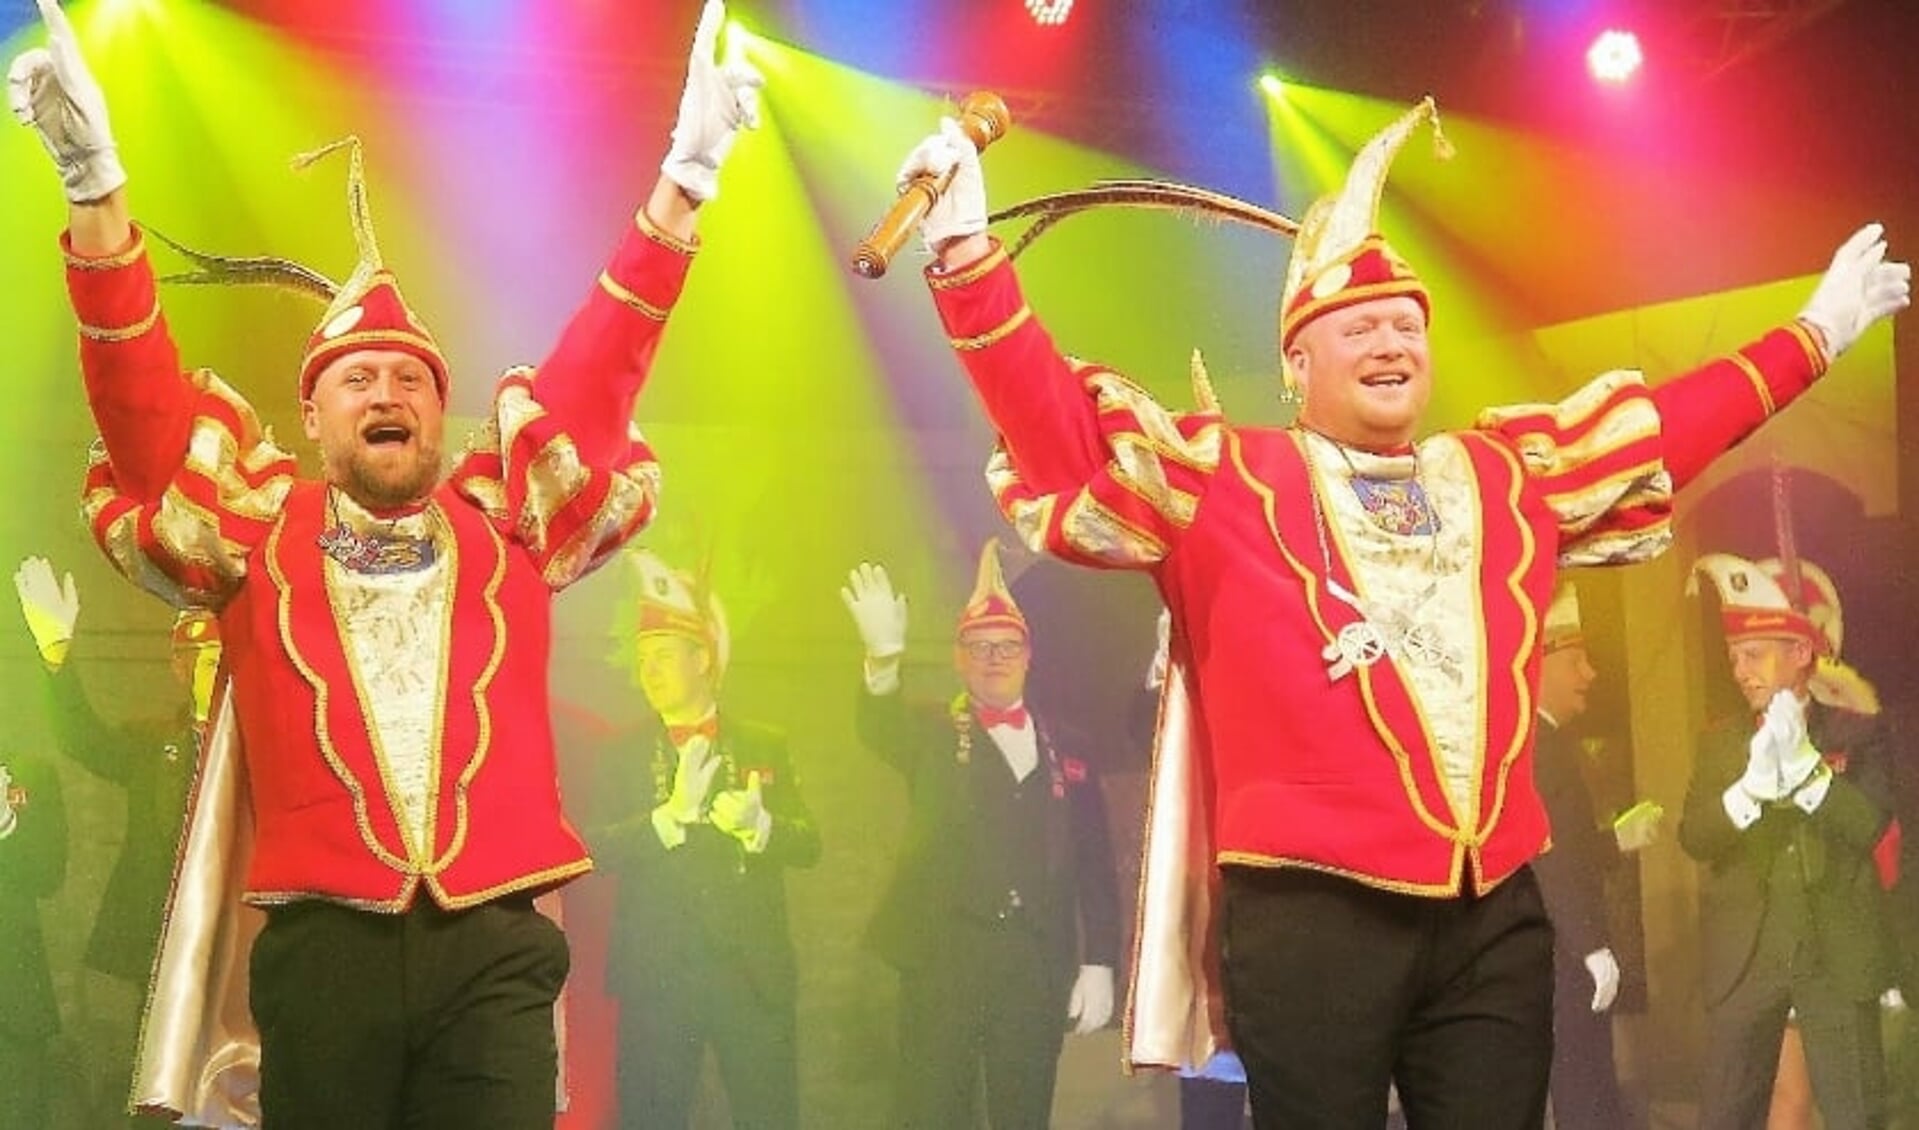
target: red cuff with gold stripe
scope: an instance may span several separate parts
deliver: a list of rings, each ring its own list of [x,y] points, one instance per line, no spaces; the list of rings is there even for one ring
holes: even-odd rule
[[[66,265],[67,285],[81,334],[89,340],[108,343],[130,340],[150,331],[160,318],[156,287],[142,232],[136,227],[128,247],[108,257],[81,257],[72,250],[70,233],[63,233],[60,241]]]
[[[653,321],[663,321],[680,297],[699,242],[678,239],[651,222],[643,212],[636,214],[634,225],[627,233],[597,282],[601,292]]]
[[[1031,312],[1020,290],[1008,255],[996,239],[990,252],[975,263],[945,273],[930,265],[925,274],[952,348],[961,351],[979,350],[994,345],[1031,321]]]

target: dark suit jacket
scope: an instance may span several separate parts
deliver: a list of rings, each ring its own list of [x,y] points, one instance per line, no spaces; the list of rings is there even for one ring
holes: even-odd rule
[[[127,800],[124,839],[109,878],[87,946],[86,961],[91,968],[145,987],[173,873],[187,797],[198,763],[198,746],[191,720],[183,714],[169,720],[142,720],[123,726],[109,726],[98,716],[70,664],[48,678],[49,715],[62,752],[95,775],[123,788]]]
[[[1579,744],[1569,734],[1542,717],[1535,741],[1534,780],[1551,823],[1552,847],[1532,864],[1556,935],[1556,949],[1562,962],[1581,963],[1585,956],[1610,945],[1605,902],[1605,875],[1617,865],[1620,855],[1612,832],[1598,823],[1592,799],[1581,772]]]
[[[899,865],[868,930],[871,947],[896,968],[911,969],[933,958],[948,938],[955,915],[972,912],[961,904],[965,893],[976,887],[972,867],[1005,832],[980,819],[985,791],[1010,792],[1018,785],[999,748],[971,714],[964,716],[972,751],[965,764],[957,756],[958,731],[948,704],[909,701],[902,693],[874,695],[860,687],[856,715],[861,741],[904,775],[909,793],[909,828]],[[1036,916],[1050,959],[1064,969],[1080,963],[1116,966],[1119,948],[1116,882],[1103,797],[1098,780],[1085,760],[1069,757],[1055,747],[1044,722],[1035,714],[1041,758],[1032,780],[1056,774],[1061,786],[1046,807],[1045,853],[1037,863],[1041,889],[1021,892],[1028,911]]]
[[[710,825],[691,825],[685,844],[670,850],[661,845],[650,814],[670,793],[677,756],[657,724],[619,734],[599,746],[584,810],[585,833],[597,861],[616,883],[616,910],[607,961],[608,991],[627,1001],[698,985],[693,972],[715,971],[748,980],[762,999],[790,1006],[796,994],[795,960],[788,924],[784,879],[786,868],[812,866],[822,847],[781,731],[731,719],[723,711],[715,747],[723,762],[712,791],[742,788],[753,770],[761,774],[763,803],[774,821],[765,852],[752,853]]]
[[[23,1038],[49,1037],[59,1030],[59,1019],[41,925],[38,901],[55,893],[64,882],[68,845],[68,827],[59,778],[50,765],[34,756],[0,752],[0,763],[8,767],[15,788],[25,790],[27,800],[16,809],[17,823],[12,835],[0,840],[0,1030]]]
[[[1746,765],[1752,724],[1744,719],[1706,734],[1698,751],[1678,835],[1683,849],[1704,866],[1700,887],[1703,982],[1708,1007],[1720,1002],[1746,977],[1787,977],[1786,969],[1760,968],[1755,962],[1760,935],[1779,882],[1790,881],[1805,892],[1811,921],[1791,924],[1802,930],[1817,962],[1817,973],[1849,998],[1863,1001],[1879,995],[1889,983],[1890,969],[1881,891],[1871,854],[1890,816],[1887,732],[1882,719],[1813,704],[1806,715],[1812,743],[1838,770],[1824,803],[1810,816],[1791,804],[1767,805],[1760,820],[1744,831],[1735,827],[1722,806],[1722,794],[1740,778]],[[1782,870],[1776,865],[1790,855],[1797,864]]]

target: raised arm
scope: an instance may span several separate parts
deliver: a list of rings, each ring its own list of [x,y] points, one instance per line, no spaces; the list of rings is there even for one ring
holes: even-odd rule
[[[696,29],[671,146],[661,166],[661,175],[597,284],[540,367],[534,393],[540,403],[573,438],[588,465],[603,465],[624,450],[635,404],[669,312],[679,295],[695,248],[698,208],[719,195],[718,173],[740,130],[758,126],[758,93],[764,79],[744,60],[742,42],[733,38],[723,59],[718,47],[726,15],[722,0],[707,0]]]
[[[81,604],[70,572],[59,581],[46,558],[29,557],[16,570],[14,582],[23,616],[47,672],[47,700],[50,722],[61,751],[96,775],[124,786],[139,748],[136,738],[106,724],[93,707],[78,679],[67,663]]]
[[[905,595],[896,593],[883,565],[863,562],[851,572],[841,595],[863,643],[863,685],[855,711],[856,731],[862,744],[909,777],[918,758],[926,754],[920,724],[903,697],[900,667],[905,647],[909,608]]]
[[[922,222],[921,235],[937,257],[926,276],[946,332],[1002,444],[988,467],[988,480],[1003,511],[1026,544],[1083,564],[1140,568],[1159,562],[1189,523],[1219,461],[1221,423],[1209,402],[1193,415],[1171,414],[1130,381],[1104,368],[1076,363],[1062,356],[1026,302],[1005,251],[985,235],[985,194],[976,149],[951,119],[910,153],[900,171],[901,182],[926,174],[951,180]]]
[[[146,502],[158,496],[186,448],[194,392],[181,377],[178,357],[163,318],[141,238],[131,222],[124,172],[114,140],[104,94],[81,52],[74,29],[56,0],[37,0],[47,33],[47,46],[29,49],[14,59],[8,73],[9,106],[17,119],[35,131],[52,159],[69,203],[69,229],[63,238],[69,290],[80,325],[82,367],[89,400],[124,491]]]
[[[1852,234],[1836,251],[1829,268],[1794,321],[1736,352],[1659,386],[1652,392],[1661,417],[1663,454],[1677,489],[1696,477],[1709,464],[1806,391],[1872,324],[1906,307],[1910,301],[1910,266],[1888,260],[1883,225],[1871,222]]]
[[[696,32],[673,141],[654,188],[584,301],[538,369],[517,369],[501,379],[491,423],[476,436],[454,474],[454,484],[532,551],[548,584],[559,589],[590,572],[651,519],[658,491],[658,464],[633,422],[635,405],[671,310],[679,298],[696,249],[697,209],[718,194],[718,170],[741,128],[757,125],[759,76],[741,57],[735,40],[724,63],[716,55],[726,10],[720,0],[707,0]]]

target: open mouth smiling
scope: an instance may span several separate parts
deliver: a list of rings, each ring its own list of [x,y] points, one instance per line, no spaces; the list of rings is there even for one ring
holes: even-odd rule
[[[410,442],[413,432],[403,424],[391,422],[382,422],[367,427],[362,433],[362,439],[370,447],[392,447],[403,446]]]

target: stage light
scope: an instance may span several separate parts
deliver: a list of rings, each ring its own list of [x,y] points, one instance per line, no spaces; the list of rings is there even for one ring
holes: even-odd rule
[[[1065,23],[1073,7],[1073,0],[1026,0],[1026,8],[1033,20],[1041,26],[1057,26]]]
[[[1608,29],[1595,38],[1587,53],[1587,62],[1590,73],[1599,81],[1617,84],[1625,83],[1637,72],[1644,59],[1637,36],[1629,31]]]
[[[1269,71],[1262,74],[1257,81],[1258,88],[1268,95],[1274,97],[1282,97],[1285,90],[1284,79],[1276,72]]]

